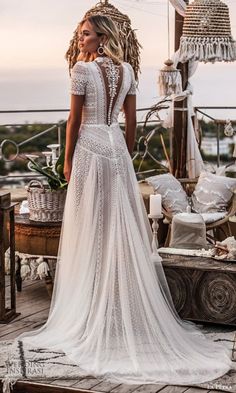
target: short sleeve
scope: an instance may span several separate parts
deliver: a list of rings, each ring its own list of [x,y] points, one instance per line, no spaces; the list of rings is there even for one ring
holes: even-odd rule
[[[87,79],[87,70],[86,65],[84,62],[80,61],[76,63],[72,69],[71,74],[71,84],[70,93],[76,95],[85,95]]]
[[[132,66],[128,63],[127,62],[129,70],[131,77],[131,82],[130,87],[128,91],[127,95],[136,95],[136,84],[134,72]]]

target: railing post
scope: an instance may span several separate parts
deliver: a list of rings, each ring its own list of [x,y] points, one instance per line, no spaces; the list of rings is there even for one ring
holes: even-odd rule
[[[58,126],[58,130],[57,128],[58,134],[58,144],[60,145],[59,148],[59,156],[61,152],[61,126],[59,122]]]
[[[172,139],[172,148],[173,154],[172,161],[173,175],[180,178],[186,178],[186,163],[187,129],[187,98],[182,101],[174,103],[174,123]],[[179,49],[180,40],[182,33],[183,28],[184,18],[175,11],[175,52]],[[177,68],[181,70],[183,90],[185,90],[187,86],[188,80],[188,62],[184,63],[178,63]],[[183,1],[188,4],[188,0]]]

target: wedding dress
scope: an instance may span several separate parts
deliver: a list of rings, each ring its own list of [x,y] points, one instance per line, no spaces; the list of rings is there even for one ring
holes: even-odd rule
[[[151,383],[178,384],[196,384],[212,380],[226,373],[232,366],[230,351],[221,344],[206,338],[194,323],[181,320],[175,309],[161,263],[152,261],[151,253],[152,232],[123,134],[118,123],[118,117],[127,94],[135,94],[135,81],[132,67],[125,62],[118,66],[105,58],[101,57],[92,62],[77,62],[72,71],[71,94],[85,95],[81,126],[73,157],[72,170],[67,193],[59,247],[53,294],[48,318],[45,324],[39,329],[21,334],[15,339],[33,347],[57,349],[64,352],[69,359],[79,366],[82,376],[91,375],[113,382],[137,384]]]

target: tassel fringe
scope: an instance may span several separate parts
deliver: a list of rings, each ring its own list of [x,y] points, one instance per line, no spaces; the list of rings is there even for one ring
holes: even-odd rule
[[[179,52],[180,56],[180,62],[184,63],[190,60],[198,61],[203,62],[211,62],[213,63],[217,61],[231,62],[236,60],[236,42],[229,38],[207,37],[181,37]]]

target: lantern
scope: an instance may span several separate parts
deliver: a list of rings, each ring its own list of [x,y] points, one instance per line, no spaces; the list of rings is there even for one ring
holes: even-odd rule
[[[182,79],[181,75],[180,70],[174,67],[173,62],[172,60],[168,59],[164,64],[166,65],[160,70],[158,82],[159,84],[160,95],[163,96],[167,96],[173,94],[180,94],[182,91]]]

